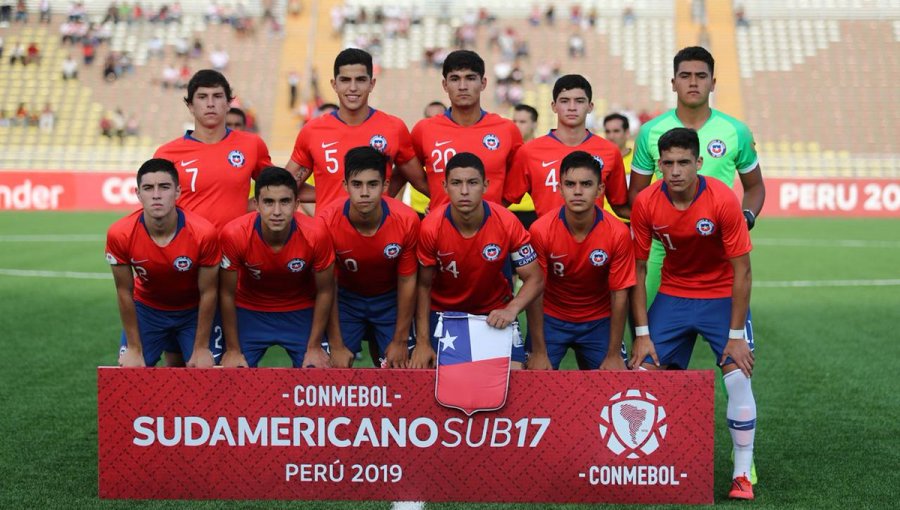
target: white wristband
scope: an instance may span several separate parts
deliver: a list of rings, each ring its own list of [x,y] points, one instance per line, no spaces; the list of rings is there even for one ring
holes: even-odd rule
[[[635,336],[648,336],[649,334],[649,326],[639,326],[635,327]]]
[[[744,330],[742,329],[730,329],[729,332],[728,337],[730,340],[733,339],[744,339]]]

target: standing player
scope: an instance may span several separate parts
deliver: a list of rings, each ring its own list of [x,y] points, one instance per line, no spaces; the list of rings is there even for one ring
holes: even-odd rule
[[[344,161],[344,187],[350,197],[346,200],[337,201],[326,208],[321,216],[332,239],[337,258],[337,306],[332,312],[328,330],[328,337],[333,361],[336,357],[335,344],[347,346],[354,354],[360,352],[363,336],[371,330],[379,347],[372,359],[382,358],[386,367],[405,368],[408,357],[408,343],[414,308],[417,270],[416,249],[419,227],[418,214],[401,202],[384,195],[387,184],[385,176],[386,156],[371,147],[365,146],[349,150]]]
[[[481,108],[480,96],[486,86],[485,63],[477,53],[467,50],[458,50],[450,53],[444,61],[442,71],[443,77],[442,84],[452,106],[443,115],[420,120],[412,130],[413,145],[420,160],[424,163],[431,197],[429,208],[433,210],[449,201],[443,185],[445,168],[452,157],[458,153],[467,152],[474,154],[483,162],[486,175],[485,183],[489,181],[492,185],[484,191],[484,199],[500,204],[505,179],[516,152],[523,142],[520,132],[512,122],[493,113],[488,113]]]
[[[566,75],[559,78],[554,85],[552,109],[557,115],[557,129],[524,145],[517,155],[504,192],[504,200],[510,203],[518,203],[526,192],[531,194],[538,218],[551,211],[557,211],[564,203],[559,191],[559,177],[557,168],[562,160],[573,151],[579,150],[587,152],[599,160],[601,165],[605,196],[619,216],[628,217],[627,192],[621,155],[614,144],[590,132],[586,127],[587,116],[593,110],[591,85],[582,75]],[[603,206],[603,196],[599,196],[597,204]]]
[[[221,364],[227,367],[256,366],[270,345],[280,345],[288,352],[294,367],[325,367],[330,365],[328,355],[322,347],[322,339],[334,298],[333,253],[329,235],[319,220],[297,213],[297,185],[293,176],[283,168],[271,167],[262,171],[256,183],[257,212],[249,213],[230,222],[220,234],[223,255],[220,273],[220,301],[227,348]]]
[[[164,350],[181,353],[189,366],[208,367],[213,365],[213,358],[209,348],[211,325],[216,306],[217,274],[220,252],[214,227],[201,217],[175,206],[181,192],[177,171],[171,162],[163,159],[151,159],[144,163],[137,172],[137,192],[142,208],[114,223],[107,233],[106,259],[110,264],[116,286],[126,348],[120,354],[120,367],[154,366]]]
[[[637,282],[632,301],[637,333],[629,366],[648,369],[667,368],[687,369],[697,334],[707,339],[721,368],[728,399],[726,416],[734,447],[733,482],[729,497],[739,499],[753,499],[753,488],[749,480],[752,462],[756,415],[756,407],[750,380],[754,366],[753,339],[749,310],[751,288],[750,237],[740,204],[730,188],[715,178],[698,176],[698,171],[705,162],[700,155],[700,142],[696,132],[685,128],[675,128],[660,137],[658,142],[659,168],[664,178],[639,194],[634,204],[632,218],[635,245]],[[662,283],[648,314],[645,281],[652,236],[660,240],[666,251],[662,269]]]
[[[535,132],[539,115],[536,109],[529,105],[520,103],[515,106],[512,119],[522,135],[524,143],[526,143],[534,139]],[[518,204],[513,204],[508,207],[517,217],[527,229],[537,218],[534,205],[530,195],[526,193]]]
[[[711,54],[703,47],[687,47],[678,52],[674,58],[674,76],[672,80],[672,87],[677,96],[677,107],[649,121],[642,126],[636,139],[629,192],[632,202],[638,193],[649,185],[655,171],[657,177],[662,177],[658,167],[659,154],[657,141],[663,134],[675,127],[685,127],[693,129],[697,132],[706,157],[700,171],[702,175],[715,177],[732,188],[737,171],[744,191],[742,206],[748,227],[752,229],[756,217],[761,211],[765,197],[765,189],[752,134],[744,123],[710,107],[709,98],[715,87],[714,60]],[[662,261],[665,252],[661,244],[654,242],[648,262],[647,284],[648,305],[652,302],[659,286]]]
[[[449,203],[432,210],[422,223],[417,251],[419,264],[416,311],[416,345],[409,364],[413,368],[427,368],[435,365],[437,344],[430,335],[437,325],[437,312],[456,311],[488,316],[487,325],[497,328],[505,328],[515,321],[518,314],[542,292],[543,278],[527,232],[511,212],[499,205],[483,199],[487,184],[483,162],[474,154],[462,152],[452,157],[446,166],[444,190],[449,197]],[[524,284],[514,298],[505,268],[510,262]],[[525,360],[524,349],[519,338],[512,349],[513,368],[521,368]]]
[[[342,187],[343,173],[340,167],[347,152],[352,148],[367,145],[376,149],[388,156],[388,164],[393,164],[412,185],[424,192],[427,188],[421,165],[413,151],[408,130],[403,121],[369,106],[368,98],[376,83],[373,73],[372,56],[364,50],[352,48],[339,52],[334,63],[334,77],[330,83],[338,97],[340,105],[338,110],[315,119],[304,125],[297,137],[292,155],[285,169],[296,176],[298,182],[302,184],[313,174],[315,181],[314,201],[321,209],[340,198],[346,198],[347,194]],[[403,184],[403,179],[395,178],[396,187],[387,191],[393,197]],[[309,193],[301,189],[301,201],[312,201]]]
[[[409,189],[409,204],[419,215],[421,219],[428,210],[429,197],[410,186]],[[443,116],[446,112],[447,108],[441,101],[432,101],[426,105],[423,111],[423,118],[428,118],[436,116]]]
[[[200,70],[189,81],[185,102],[195,121],[195,129],[157,149],[155,157],[171,160],[178,170],[182,193],[178,203],[179,207],[199,214],[220,229],[230,221],[247,212],[251,177],[255,179],[263,168],[272,165],[267,147],[260,137],[252,133],[226,128],[226,120],[230,103],[233,98],[230,85],[222,74],[213,70]]]
[[[605,137],[617,146],[622,154],[626,183],[630,183],[630,175],[633,157],[634,153],[633,148],[633,144],[630,138],[630,125],[627,117],[619,113],[612,113],[604,117],[603,124]],[[607,210],[612,211],[607,204]]]
[[[603,192],[601,164],[591,155],[583,151],[576,151],[563,158],[560,167],[561,194],[566,205],[539,218],[530,229],[534,248],[544,272],[546,282],[542,300],[543,316],[540,297],[531,307],[537,307],[529,317],[529,334],[532,339],[543,336],[536,344],[545,344],[550,363],[556,370],[569,347],[574,348],[580,369],[625,369],[622,353],[623,332],[627,315],[627,297],[629,289],[635,284],[633,248],[629,228],[595,204]],[[542,356],[533,349],[529,361]]]

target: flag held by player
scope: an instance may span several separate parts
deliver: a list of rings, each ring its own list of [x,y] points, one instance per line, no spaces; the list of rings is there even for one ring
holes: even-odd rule
[[[441,314],[434,333],[438,341],[437,373],[435,395],[437,402],[446,407],[459,409],[469,415],[479,411],[498,410],[506,404],[513,336],[518,334],[516,324],[503,329],[490,328],[486,322],[486,317],[459,312],[446,312]]]

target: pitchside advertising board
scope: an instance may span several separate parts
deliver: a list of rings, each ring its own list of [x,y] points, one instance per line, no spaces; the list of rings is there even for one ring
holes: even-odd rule
[[[101,498],[178,499],[259,499],[516,502],[713,503],[713,371],[627,372],[598,371],[512,372],[507,402],[501,410],[468,415],[435,403],[435,371],[321,369],[138,369],[98,368],[99,488]]]
[[[134,173],[84,172],[13,172],[0,172],[0,210],[134,210],[138,205],[135,190]],[[774,217],[795,216],[896,217],[900,214],[900,181],[887,179],[793,179],[766,178],[767,198],[762,216]]]

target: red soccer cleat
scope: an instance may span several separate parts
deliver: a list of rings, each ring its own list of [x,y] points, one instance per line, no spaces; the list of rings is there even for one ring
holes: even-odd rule
[[[754,499],[753,487],[749,479],[744,476],[740,476],[733,478],[732,487],[729,493],[729,498],[733,499],[750,500]]]

